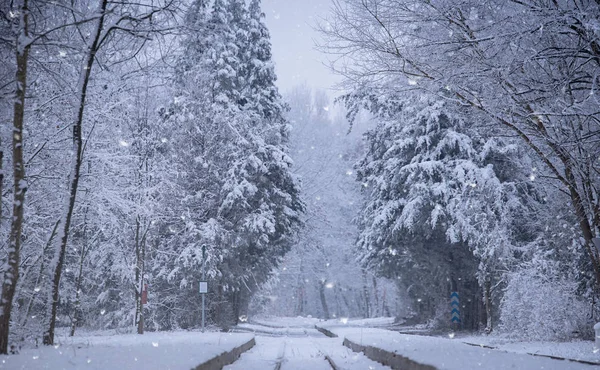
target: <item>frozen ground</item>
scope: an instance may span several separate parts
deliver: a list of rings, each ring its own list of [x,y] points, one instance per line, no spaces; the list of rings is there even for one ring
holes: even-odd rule
[[[153,333],[149,332],[143,335],[131,334],[103,336],[94,335],[86,336],[76,336],[68,339],[60,338],[61,343],[50,347],[42,346],[36,349],[24,349],[17,355],[6,355],[0,356],[0,369],[8,369],[13,370],[22,369],[30,370],[43,369],[54,370],[69,369],[104,370],[108,369],[121,370],[132,370],[175,369],[188,370],[222,353],[249,341],[254,335],[234,333],[168,332]]]
[[[422,364],[431,365],[441,370],[487,369],[492,370],[524,369],[531,370],[539,369],[554,370],[596,369],[596,366],[574,362],[533,356],[526,354],[514,353],[466,345],[459,340],[446,338],[402,334],[375,328],[359,327],[344,327],[338,326],[326,327],[339,336],[344,337],[358,344],[380,348],[397,354]]]
[[[461,342],[489,346],[506,351],[518,353],[526,353],[560,357],[578,360],[600,363],[600,353],[594,351],[594,343],[590,341],[555,342],[535,341],[516,341],[497,336],[468,336],[458,338]]]
[[[241,356],[239,360],[224,369],[231,370],[257,370],[276,369],[279,363],[282,370],[331,370],[332,366],[326,357],[336,365],[338,369],[351,370],[376,370],[391,369],[369,359],[361,353],[357,353],[342,345],[343,338],[328,338],[314,329],[314,325],[319,320],[298,318],[287,321],[279,319],[271,320],[259,320],[262,324],[257,323],[241,325],[246,329],[254,329],[258,333],[256,337],[256,346]]]
[[[393,320],[388,318],[357,320],[338,319],[325,321],[312,318],[260,318],[241,325],[236,329],[247,333],[230,333],[170,332],[137,334],[101,335],[84,334],[73,338],[60,337],[58,346],[22,350],[19,355],[0,356],[0,369],[91,369],[145,369],[190,369],[220,354],[246,342],[256,335],[256,346],[242,356],[226,370],[266,370],[271,369],[296,370],[308,369],[313,370],[332,369],[331,363],[344,370],[379,370],[388,368],[367,358],[364,354],[353,352],[342,344],[345,337],[358,344],[380,348],[409,358],[419,363],[431,365],[441,370],[483,369],[490,370],[524,369],[529,370],[556,370],[599,369],[593,365],[534,356],[524,353],[536,353],[573,358],[589,361],[599,361],[600,354],[593,353],[592,342],[553,343],[533,342],[509,343],[507,338],[470,336],[447,338],[404,334],[380,328],[392,325]],[[338,338],[328,338],[314,328],[316,324],[338,334]],[[492,349],[466,345],[462,342],[497,347]]]
[[[600,363],[600,352],[594,352],[592,341],[552,342],[517,341],[498,336],[462,336],[458,334],[453,339],[467,343],[494,347],[499,350],[525,354],[534,354],[560,357],[570,359]],[[394,318],[348,319],[342,318],[327,320],[321,320],[313,318],[293,317],[295,318],[267,318],[253,319],[254,323],[270,326],[276,326],[284,330],[298,330],[302,327],[310,327],[316,325],[328,328],[367,327],[374,327],[383,328],[392,327],[396,330],[400,327],[394,326]],[[426,332],[425,328],[402,327],[400,331],[408,333],[419,333]]]

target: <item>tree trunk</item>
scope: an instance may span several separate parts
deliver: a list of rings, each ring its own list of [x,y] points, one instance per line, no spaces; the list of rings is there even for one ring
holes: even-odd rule
[[[487,334],[491,333],[493,329],[492,315],[491,286],[491,279],[486,276],[484,284],[484,299],[486,318],[486,324],[485,331]]]
[[[389,306],[387,302],[386,289],[385,285],[383,289],[382,302],[382,307],[383,315],[386,317],[390,317],[392,316],[390,311]]]
[[[324,314],[324,319],[328,320],[329,318],[330,320],[330,315],[326,299],[325,292],[325,286],[326,282],[324,281],[319,283],[319,293],[322,306]]]
[[[136,293],[137,305],[136,309],[137,333],[142,335],[144,332],[144,316],[143,312],[144,300],[143,302],[145,286],[144,282],[145,268],[145,250],[146,230],[141,238],[141,240],[139,235],[141,227],[139,215],[136,220],[136,256],[137,260],[136,267],[136,275],[137,289]]]
[[[79,101],[77,113],[73,126],[73,143],[75,156],[73,159],[73,167],[71,175],[70,186],[69,199],[61,232],[60,244],[57,250],[56,263],[52,283],[52,289],[49,303],[50,309],[49,321],[47,330],[43,336],[43,343],[46,345],[53,345],[57,310],[59,299],[59,289],[66,248],[68,239],[71,220],[75,204],[78,187],[83,152],[82,137],[82,129],[84,110],[86,102],[87,88],[91,71],[101,35],[108,0],[100,0],[98,12],[100,16],[92,35],[91,40],[84,61],[78,86],[79,90]]]
[[[368,283],[366,270],[362,269],[363,285],[364,302],[365,306],[364,315],[365,319],[370,317],[370,303],[368,287]]]
[[[133,289],[134,291],[134,296],[136,305],[135,312],[134,327],[139,325],[140,310],[142,290],[141,291],[140,282],[141,269],[140,262],[140,240],[139,242],[140,227],[139,216],[136,216],[136,225],[135,230],[134,245],[136,260],[135,269],[134,267],[135,274],[134,281],[135,281]]]
[[[86,255],[89,247],[87,237],[87,220],[84,220],[83,240],[83,244],[81,250],[79,267],[78,276],[76,282],[76,288],[75,305],[71,325],[70,336],[73,337],[75,333],[76,328],[78,324],[78,318],[80,317],[81,295],[81,289],[83,277],[83,268]],[[87,219],[87,209],[86,211],[86,215],[85,219]]]
[[[378,290],[376,277],[373,274],[372,278],[373,288],[375,303],[374,314],[376,317],[382,315],[380,314],[379,299]]]
[[[29,17],[28,0],[23,0],[21,11],[19,27],[19,33],[17,37],[17,46],[16,61],[17,65],[16,78],[16,89],[14,107],[12,146],[14,183],[13,200],[13,211],[10,232],[7,267],[2,282],[2,294],[0,304],[0,354],[7,354],[11,316],[13,300],[19,276],[20,252],[23,215],[23,205],[27,188],[25,180],[25,165],[23,161],[23,131],[28,59],[30,47],[28,39],[28,25]]]

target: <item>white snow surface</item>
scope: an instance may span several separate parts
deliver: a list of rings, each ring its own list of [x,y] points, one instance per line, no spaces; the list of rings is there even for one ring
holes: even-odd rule
[[[339,369],[350,370],[382,370],[390,368],[368,359],[364,354],[354,352],[342,344],[343,337],[331,338],[325,336],[315,329],[315,324],[320,325],[324,323],[335,324],[336,320],[325,321],[312,318],[295,317],[297,318],[267,318],[255,319],[248,323],[238,325],[236,330],[252,331],[256,333],[256,346],[249,351],[241,355],[240,359],[224,369],[231,370],[253,370],[274,369],[277,363],[281,363],[281,368],[287,370],[330,370],[332,367],[326,359],[326,355]],[[352,321],[358,323],[378,323],[382,320],[369,320]],[[390,322],[387,318],[384,322]]]
[[[329,330],[358,344],[380,348],[397,354],[422,364],[431,365],[441,370],[451,370],[478,369],[497,370],[520,369],[534,370],[538,369],[551,370],[593,369],[597,366],[562,360],[558,360],[518,353],[512,353],[499,350],[466,345],[457,339],[450,339],[435,337],[403,334],[377,328],[359,327],[361,328],[338,326],[324,326]]]
[[[481,345],[491,346],[504,351],[520,353],[525,353],[543,355],[561,357],[571,359],[600,363],[600,352],[594,350],[594,342],[581,340],[576,341],[564,342],[536,341],[517,341],[499,336],[488,335],[490,336],[468,336],[457,338],[462,342]]]
[[[12,370],[23,369],[31,370],[44,369],[54,370],[69,369],[104,370],[108,369],[149,370],[155,369],[168,370],[184,369],[188,370],[197,366],[224,352],[228,351],[250,340],[253,334],[203,332],[148,332],[142,335],[130,334],[103,336],[78,336],[71,338],[60,338],[59,343],[54,346],[43,346],[33,349],[25,349],[16,355],[0,355],[0,369],[8,369]]]
[[[357,353],[342,345],[342,340],[338,338],[316,337],[279,337],[257,336],[256,340],[257,344],[253,349],[241,355],[239,360],[224,369],[231,370],[255,370],[274,369],[277,363],[281,361],[281,368],[287,370],[332,370],[331,366],[324,356],[328,355],[339,369],[350,370],[376,370],[391,369],[369,359],[361,353]]]

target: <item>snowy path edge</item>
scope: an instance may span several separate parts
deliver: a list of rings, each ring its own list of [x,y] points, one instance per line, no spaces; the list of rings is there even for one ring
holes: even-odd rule
[[[257,344],[254,337],[247,342],[241,345],[219,355],[197,366],[192,370],[221,370],[224,366],[229,365],[233,363],[239,358],[241,354],[249,350]]]
[[[361,345],[351,341],[347,338],[344,338],[343,345],[355,352],[362,352],[367,357],[372,360],[395,369],[412,370],[437,370],[437,368],[430,365],[424,365],[408,358],[376,347]]]

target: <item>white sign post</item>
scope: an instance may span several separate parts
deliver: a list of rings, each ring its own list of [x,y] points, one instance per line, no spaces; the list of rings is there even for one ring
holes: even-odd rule
[[[208,282],[206,281],[200,281],[199,284],[199,292],[200,294],[204,294],[208,293]]]
[[[202,333],[205,329],[205,297],[208,292],[208,283],[206,280],[205,271],[206,251],[206,247],[204,244],[202,247],[202,279],[199,283],[199,292],[202,298]]]

